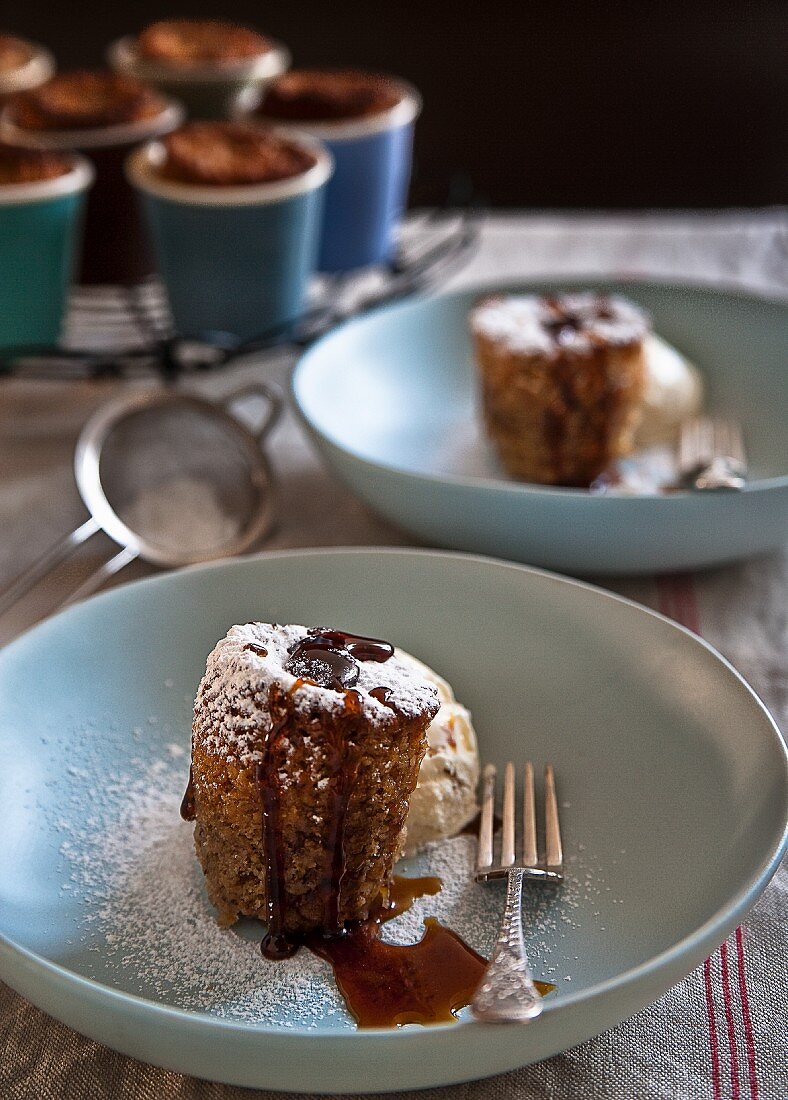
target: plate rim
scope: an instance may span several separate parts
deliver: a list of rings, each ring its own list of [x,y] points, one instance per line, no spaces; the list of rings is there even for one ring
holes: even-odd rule
[[[633,276],[621,278],[582,274],[567,276],[482,281],[453,291],[415,296],[407,300],[380,305],[348,319],[321,336],[300,354],[290,374],[288,386],[292,404],[300,422],[321,445],[328,445],[344,457],[364,465],[375,471],[412,478],[431,486],[449,485],[463,492],[480,490],[501,492],[513,497],[544,497],[569,500],[630,502],[623,507],[631,507],[631,502],[646,500],[663,502],[667,501],[696,499],[698,494],[686,490],[665,494],[653,491],[629,495],[590,494],[588,490],[561,486],[549,486],[509,479],[447,473],[439,474],[412,469],[365,455],[324,431],[313,420],[303,405],[298,386],[313,359],[333,340],[339,338],[347,331],[383,316],[407,312],[426,303],[498,292],[536,291],[547,285],[575,289],[578,281],[593,289],[600,286],[635,287],[702,292],[713,298],[734,298],[753,303],[759,302],[782,307],[788,311],[788,295],[772,294],[734,284],[728,287],[718,282],[688,281]],[[782,475],[748,481],[740,492],[746,496],[788,488],[788,472]]]
[[[452,559],[524,573],[585,591],[644,614],[683,634],[689,642],[706,650],[733,678],[734,689],[751,698],[774,738],[784,764],[783,788],[788,795],[788,745],[778,723],[756,691],[719,650],[701,636],[658,611],[595,584],[545,569],[479,554],[428,548],[367,545],[279,549],[192,565],[120,585],[63,610],[31,628],[0,650],[0,676],[6,656],[68,616],[78,619],[85,608],[120,600],[135,590],[166,585],[182,575],[226,570],[235,567],[253,566],[260,561],[298,557],[312,558],[375,555]],[[0,969],[6,971],[5,960],[15,956],[50,977],[121,1006],[128,1005],[136,1011],[150,1012],[176,1023],[256,1036],[274,1036],[280,1041],[312,1039],[333,1044],[380,1041],[420,1041],[425,1033],[445,1035],[456,1031],[456,1023],[434,1025],[429,1028],[331,1030],[256,1024],[213,1016],[201,1009],[196,1010],[167,1005],[154,999],[112,987],[96,979],[89,978],[44,957],[7,936],[0,927]],[[788,814],[781,835],[765,859],[730,900],[691,933],[647,961],[581,991],[562,994],[560,1002],[546,1002],[543,1016],[580,1007],[599,997],[634,988],[654,974],[675,964],[686,974],[682,960],[711,943],[719,945],[761,895],[788,850]],[[460,1027],[483,1026],[474,1021],[463,1021]]]

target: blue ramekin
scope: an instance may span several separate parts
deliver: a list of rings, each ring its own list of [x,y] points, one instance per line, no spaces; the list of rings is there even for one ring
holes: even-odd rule
[[[90,162],[75,155],[72,169],[64,175],[49,180],[0,186],[0,347],[15,347],[33,344],[54,345],[60,335],[70,287],[81,241],[85,194],[95,178]]]
[[[323,208],[323,192],[332,170],[332,157],[320,143],[299,136],[299,142],[313,153],[317,161],[307,172],[287,180],[240,186],[217,186],[188,184],[162,178],[155,170],[164,158],[164,147],[155,141],[133,153],[125,166],[129,180],[141,194],[176,326],[181,335],[220,330],[244,339],[285,328],[303,312],[308,281],[315,268]]]
[[[391,258],[395,244],[395,229],[405,206],[410,178],[414,125],[423,105],[418,91],[406,81],[396,80],[395,84],[402,94],[399,102],[386,111],[367,117],[342,121],[292,123],[292,127],[322,141],[334,157],[335,171],[326,189],[325,210],[317,269],[324,272],[342,272],[386,262]],[[291,125],[276,121],[277,127],[289,129]]]

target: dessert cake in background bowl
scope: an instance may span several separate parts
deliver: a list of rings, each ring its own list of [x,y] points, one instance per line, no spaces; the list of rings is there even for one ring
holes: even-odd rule
[[[616,461],[631,453],[646,391],[647,371],[644,344],[651,324],[643,311],[624,299],[581,292],[554,297],[520,296],[494,296],[481,300],[471,313],[470,322],[481,383],[481,400],[485,426],[505,470],[517,479],[550,485],[587,487]]]
[[[0,33],[0,105],[13,93],[34,88],[49,80],[55,70],[55,62],[51,53],[42,46],[11,34]]]
[[[155,22],[147,27],[137,36],[127,36],[113,43],[108,52],[109,63],[118,71],[131,74],[150,82],[164,92],[182,101],[192,117],[220,119],[230,117],[244,95],[258,99],[266,83],[286,70],[290,61],[290,54],[283,45],[249,27],[219,20],[172,19]]]
[[[319,270],[337,272],[383,263],[391,258],[395,244],[395,229],[405,205],[410,177],[414,125],[421,108],[421,99],[416,89],[406,82],[390,76],[356,70],[299,69],[284,74],[269,84],[255,115],[263,121],[309,133],[325,143],[335,159],[335,172],[326,192],[326,210],[319,259]],[[244,107],[248,110],[254,104],[247,100]]]
[[[0,133],[5,141],[24,147],[54,151],[80,150],[93,162],[96,174],[85,217],[85,246],[78,281],[89,284],[134,284],[155,271],[151,249],[134,194],[124,176],[123,167],[128,151],[151,137],[158,137],[175,128],[183,118],[182,109],[133,77],[100,71],[79,71],[61,73],[39,87],[10,97],[3,112]]]
[[[240,122],[191,122],[159,142],[152,142],[129,157],[126,175],[141,195],[177,329],[184,334],[197,335],[209,330],[233,333],[236,337],[251,338],[269,331],[283,331],[302,314],[309,278],[315,266],[323,208],[323,191],[333,168],[330,155],[317,141]]]
[[[578,575],[670,572],[727,562],[784,545],[788,488],[784,423],[786,375],[782,368],[788,316],[784,303],[766,296],[707,287],[632,280],[619,281],[585,278],[481,286],[387,307],[339,326],[303,354],[292,377],[293,400],[303,422],[333,472],[377,512],[426,543],[501,557]],[[693,492],[677,488],[679,424],[699,412],[706,392],[712,414],[740,422],[751,472],[746,488],[736,493]],[[536,302],[578,297],[622,304],[633,341],[629,349],[604,346],[598,362],[579,353],[561,367],[564,346],[535,322]],[[532,357],[507,350],[502,333],[520,323],[496,303],[523,301],[541,350]],[[518,472],[511,475],[484,424],[485,385],[496,432]],[[472,320],[486,310],[484,363],[480,364]],[[557,332],[574,346],[579,333],[553,312]],[[593,364],[585,390],[584,362]],[[613,471],[601,468],[610,453]],[[576,461],[569,452],[569,444],[579,447]]]

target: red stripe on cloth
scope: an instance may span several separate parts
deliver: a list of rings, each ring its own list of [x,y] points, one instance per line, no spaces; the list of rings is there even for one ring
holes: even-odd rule
[[[738,977],[738,989],[741,1005],[748,1070],[748,1080],[751,1100],[758,1100],[759,1094],[754,1038],[746,979],[743,931],[740,926],[735,933],[737,949]],[[670,600],[677,613],[678,621],[700,635],[700,615],[692,575],[680,575],[668,579],[671,590]],[[739,1096],[738,1073],[738,1053],[735,1034],[732,1025],[732,1003],[727,950],[727,943],[720,948],[722,964],[723,987],[731,1060],[732,1098],[736,1100]]]
[[[729,967],[728,950],[727,940],[720,948],[722,985],[724,1009],[730,1057],[731,1100],[740,1100],[739,1069],[739,1060],[733,1012]]]
[[[661,576],[657,578],[658,610],[664,615],[672,619],[676,619],[676,613],[674,609],[672,577],[668,576]]]
[[[691,576],[679,574],[659,577],[657,583],[659,611],[696,633],[700,634],[700,619]],[[710,1048],[713,1100],[721,1100],[722,1095],[721,1086],[720,1056],[712,981],[712,956],[704,962],[703,971]],[[738,1091],[738,1074],[735,1085]]]
[[[709,1038],[712,1069],[712,1078],[713,1100],[722,1100],[719,1049],[716,1022],[711,972],[711,957],[704,962],[704,978],[705,994],[709,1031]]]
[[[748,1068],[748,1077],[751,1100],[759,1100],[759,1088],[756,1063],[754,1038],[745,970],[745,951],[743,930],[741,926],[735,932],[737,951],[738,977],[738,986],[742,1009]]]
[[[675,592],[674,597],[677,604],[678,616],[678,621],[696,634],[701,635],[699,610],[692,575],[682,574],[674,576],[672,580],[675,586]]]

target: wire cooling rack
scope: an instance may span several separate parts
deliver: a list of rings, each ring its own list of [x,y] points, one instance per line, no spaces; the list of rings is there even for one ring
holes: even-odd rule
[[[467,209],[458,211],[435,210],[411,216],[402,230],[395,259],[384,267],[317,279],[305,314],[283,327],[268,330],[249,340],[240,340],[231,333],[211,331],[176,335],[162,284],[154,278],[132,287],[78,287],[72,292],[64,336],[59,345],[0,348],[0,376],[61,381],[158,375],[171,380],[181,374],[220,369],[238,357],[252,352],[302,348],[346,319],[383,304],[434,288],[468,260],[478,239],[479,212]]]

